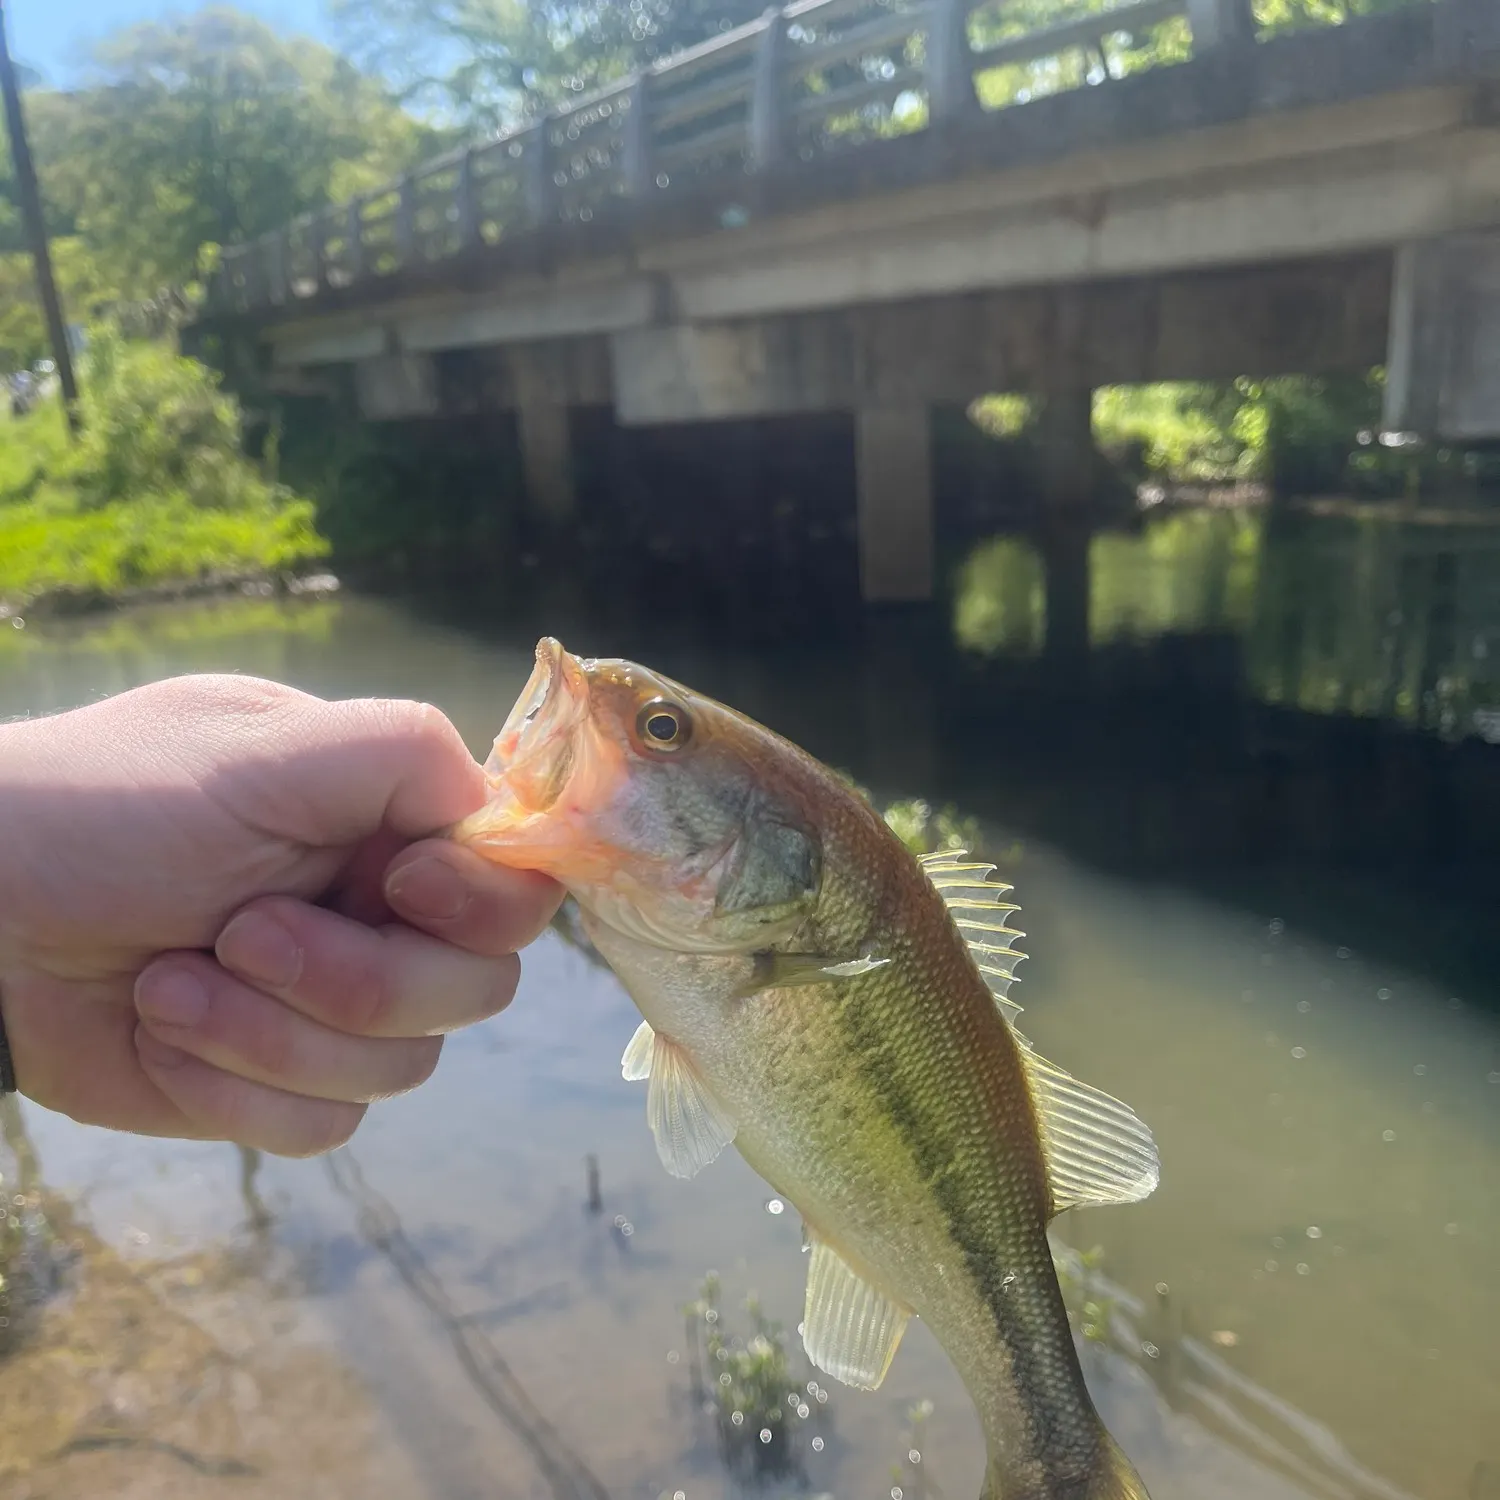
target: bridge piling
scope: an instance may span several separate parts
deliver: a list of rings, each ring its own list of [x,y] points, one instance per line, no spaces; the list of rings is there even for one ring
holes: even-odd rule
[[[571,447],[571,425],[568,407],[555,402],[534,398],[523,398],[516,407],[516,424],[523,480],[528,504],[534,515],[546,525],[553,526],[570,520],[576,510],[576,482]]]
[[[1238,46],[1253,42],[1255,34],[1255,23],[1249,0],[1188,0],[1187,13],[1195,49],[1209,50]]]
[[[855,413],[858,546],[861,595],[870,604],[926,602],[933,596],[934,519],[930,419],[926,406],[898,407],[866,407]]]

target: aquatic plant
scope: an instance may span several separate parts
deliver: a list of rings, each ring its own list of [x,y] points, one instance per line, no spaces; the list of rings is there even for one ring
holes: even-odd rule
[[[883,812],[884,820],[914,854],[922,855],[940,849],[965,849],[975,852],[983,841],[976,818],[961,815],[950,805],[936,812],[923,799],[910,799],[890,804]]]
[[[926,1429],[935,1407],[931,1399],[923,1399],[907,1410],[907,1429],[903,1432],[904,1454],[891,1468],[892,1487],[890,1493],[893,1500],[928,1500],[929,1496],[941,1493],[930,1472],[931,1467],[928,1459]]]
[[[805,1442],[820,1451],[824,1439],[808,1431],[821,1425],[829,1396],[813,1370],[800,1380],[790,1369],[783,1326],[767,1318],[753,1293],[744,1304],[753,1331],[746,1337],[729,1331],[721,1306],[722,1286],[716,1272],[706,1274],[698,1299],[684,1309],[689,1340],[690,1362],[697,1393],[713,1415],[724,1465],[732,1472],[756,1479],[780,1477],[801,1472]]]
[[[36,1161],[15,1095],[0,1099],[0,1245],[0,1359],[22,1344],[29,1330],[32,1312],[53,1288],[56,1278],[50,1225],[44,1211]]]
[[[1111,1341],[1111,1327],[1119,1301],[1104,1288],[1102,1274],[1104,1251],[1102,1246],[1096,1245],[1088,1251],[1069,1256],[1054,1255],[1054,1263],[1070,1323],[1091,1344],[1106,1345]]]

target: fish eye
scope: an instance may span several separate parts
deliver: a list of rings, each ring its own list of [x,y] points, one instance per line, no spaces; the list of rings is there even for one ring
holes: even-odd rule
[[[637,729],[641,740],[647,747],[658,750],[678,750],[687,742],[691,733],[691,721],[686,712],[676,704],[662,700],[653,700],[642,707],[637,716]]]

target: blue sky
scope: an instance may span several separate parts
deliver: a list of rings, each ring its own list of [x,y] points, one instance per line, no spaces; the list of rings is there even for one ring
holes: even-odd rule
[[[17,59],[41,71],[49,83],[63,84],[76,73],[80,54],[89,42],[122,25],[202,9],[209,0],[7,0],[6,8],[12,49]],[[301,31],[328,39],[322,0],[234,0],[236,7],[259,15],[280,29]]]

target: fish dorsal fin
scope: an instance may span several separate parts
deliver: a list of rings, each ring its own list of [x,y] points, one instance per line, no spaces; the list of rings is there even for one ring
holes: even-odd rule
[[[919,856],[919,862],[933,885],[939,891],[974,960],[1007,1020],[1013,1021],[1023,1009],[1009,998],[1009,989],[1015,981],[1015,967],[1028,956],[1013,948],[1013,940],[1025,935],[1008,925],[1008,917],[1020,908],[1002,899],[1013,887],[992,878],[996,867],[990,863],[966,861],[967,850],[950,849]]]
[[[910,1316],[909,1310],[850,1268],[843,1258],[814,1232],[809,1232],[811,1251],[803,1327],[804,1346],[812,1364],[830,1376],[859,1389],[874,1390],[880,1386],[901,1339]]]
[[[1001,899],[1012,887],[993,879],[994,865],[967,862],[965,850],[946,850],[919,857],[925,872],[940,893],[1019,1043],[1037,1111],[1055,1214],[1075,1206],[1136,1202],[1150,1195],[1159,1182],[1159,1158],[1149,1128],[1121,1101],[1079,1081],[1037,1053],[1014,1025],[1022,1009],[1007,998],[1015,967],[1026,955],[1016,952],[1010,942],[1023,934],[1007,926],[1008,915],[1020,908]]]
[[[655,1032],[646,1021],[641,1023],[622,1056],[622,1075],[628,1080],[648,1079],[647,1115],[659,1156],[669,1174],[688,1179],[714,1160],[735,1137],[735,1124],[704,1083],[684,1048]]]
[[[1076,1079],[1040,1055],[1017,1033],[1039,1120],[1054,1214],[1075,1206],[1138,1202],[1151,1194],[1159,1183],[1159,1157],[1150,1129],[1124,1103]]]

